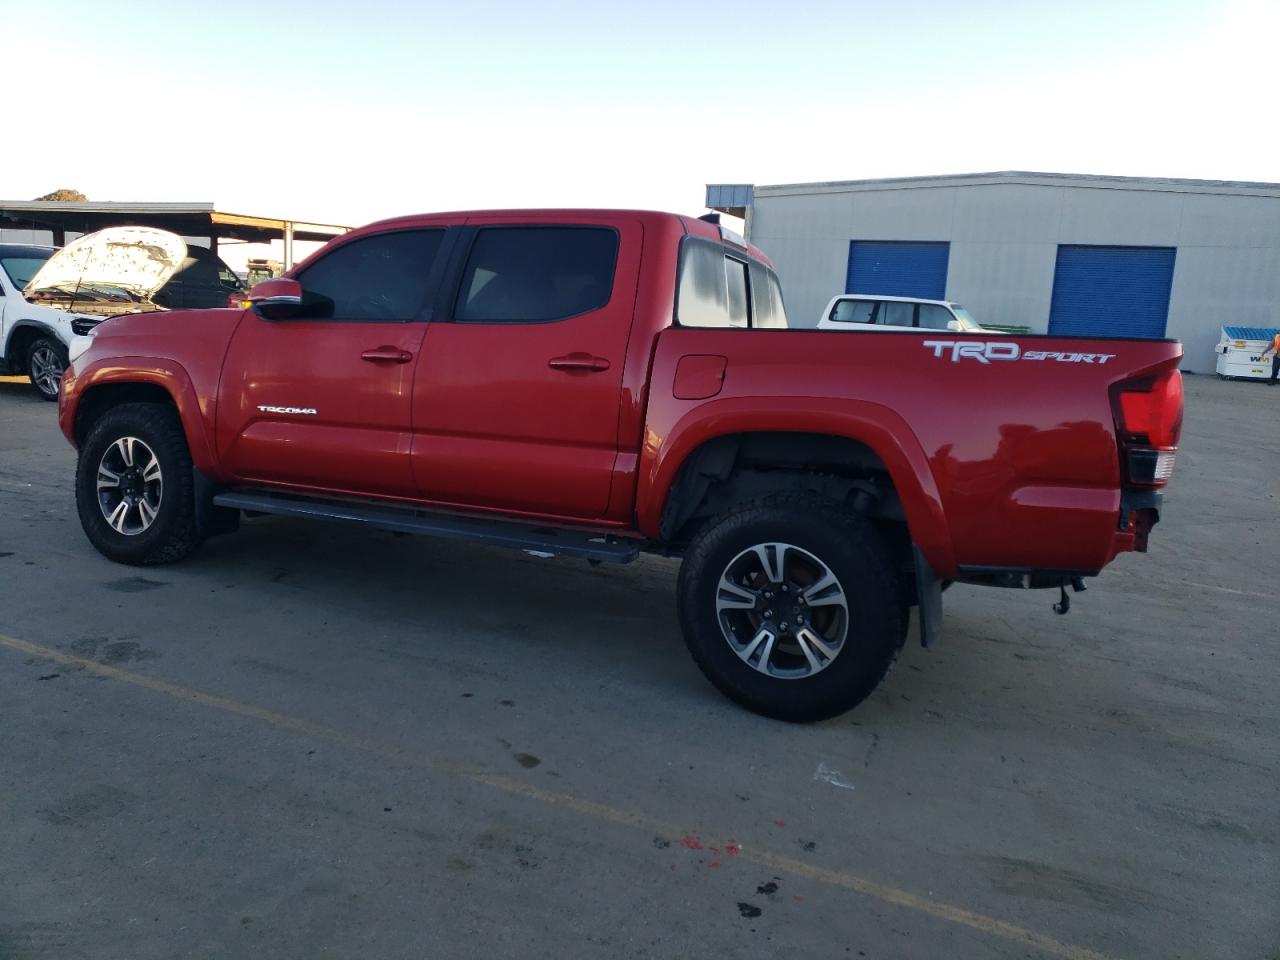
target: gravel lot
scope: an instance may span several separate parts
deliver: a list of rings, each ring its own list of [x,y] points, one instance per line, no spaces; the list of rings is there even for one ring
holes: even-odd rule
[[[1280,959],[1280,389],[1189,376],[1186,432],[1168,508],[1148,556],[1125,555],[1059,618],[1049,610],[1056,594],[956,588],[948,593],[945,638],[935,651],[910,646],[884,686],[855,713],[807,728],[760,719],[720,698],[686,655],[673,614],[674,563],[656,560],[602,568],[474,546],[275,519],[254,520],[179,566],[141,570],[111,565],[88,546],[73,511],[73,453],[56,430],[54,406],[35,400],[24,380],[0,382],[0,958],[638,957],[1099,958]]]

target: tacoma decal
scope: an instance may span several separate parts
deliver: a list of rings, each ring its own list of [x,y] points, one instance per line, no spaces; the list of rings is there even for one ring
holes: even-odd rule
[[[277,414],[299,415],[316,416],[317,412],[316,408],[287,406],[258,405],[258,409],[262,412]]]
[[[1018,344],[1008,341],[986,342],[967,340],[924,340],[923,346],[933,350],[935,358],[941,359],[949,354],[951,362],[958,362],[962,359],[971,359],[987,365],[992,361],[1050,361],[1068,363],[1092,363],[1103,364],[1117,356],[1113,354],[1057,351],[1022,350]]]

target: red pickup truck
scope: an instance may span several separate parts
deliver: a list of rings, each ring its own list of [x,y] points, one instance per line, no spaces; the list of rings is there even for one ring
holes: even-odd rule
[[[780,286],[766,256],[711,221],[651,212],[546,210],[419,215],[370,225],[334,241],[285,276],[256,286],[251,307],[130,315],[109,320],[73,344],[60,398],[60,427],[79,452],[76,487],[79,515],[90,542],[110,559],[135,565],[177,561],[248,513],[312,517],[493,543],[596,561],[627,561],[646,551],[682,558],[677,599],[683,632],[695,660],[715,686],[750,709],[791,721],[831,717],[864,699],[882,679],[905,640],[910,609],[916,605],[923,642],[939,635],[942,590],[952,582],[1035,587],[1079,588],[1122,551],[1145,549],[1174,460],[1183,415],[1178,342],[901,332],[863,334],[787,329]]]

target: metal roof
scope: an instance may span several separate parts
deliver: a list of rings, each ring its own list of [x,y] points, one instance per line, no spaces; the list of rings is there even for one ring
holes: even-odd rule
[[[751,184],[707,184],[706,189],[706,208],[713,209],[740,207],[745,207],[751,205],[753,188]]]
[[[1022,171],[995,171],[991,172],[767,185],[754,185],[753,192],[755,197],[765,197],[840,192],[930,188],[954,186],[976,186],[1013,183],[1026,185],[1191,193],[1206,193],[1280,197],[1280,183],[1241,181],[1119,176]],[[708,185],[708,192],[711,188],[722,185]]]
[[[287,225],[292,224],[294,239],[326,241],[349,230],[348,226],[231,213],[215,210],[213,203],[195,202],[116,202],[0,201],[0,224],[17,228],[88,233],[110,226],[143,225],[166,229],[184,236],[207,236],[256,242],[264,242],[281,236]]]
[[[1226,338],[1233,340],[1247,340],[1268,341],[1280,333],[1280,328],[1270,328],[1235,326],[1224,326],[1222,330]]]

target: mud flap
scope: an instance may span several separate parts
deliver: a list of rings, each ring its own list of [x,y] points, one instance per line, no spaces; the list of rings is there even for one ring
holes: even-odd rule
[[[240,520],[240,511],[217,506],[212,502],[217,489],[199,469],[193,467],[193,495],[196,526],[199,536],[203,539],[231,533],[238,529]]]
[[[942,582],[937,576],[920,550],[913,544],[912,548],[914,561],[921,646],[927,648],[937,642],[941,637],[942,613]]]

